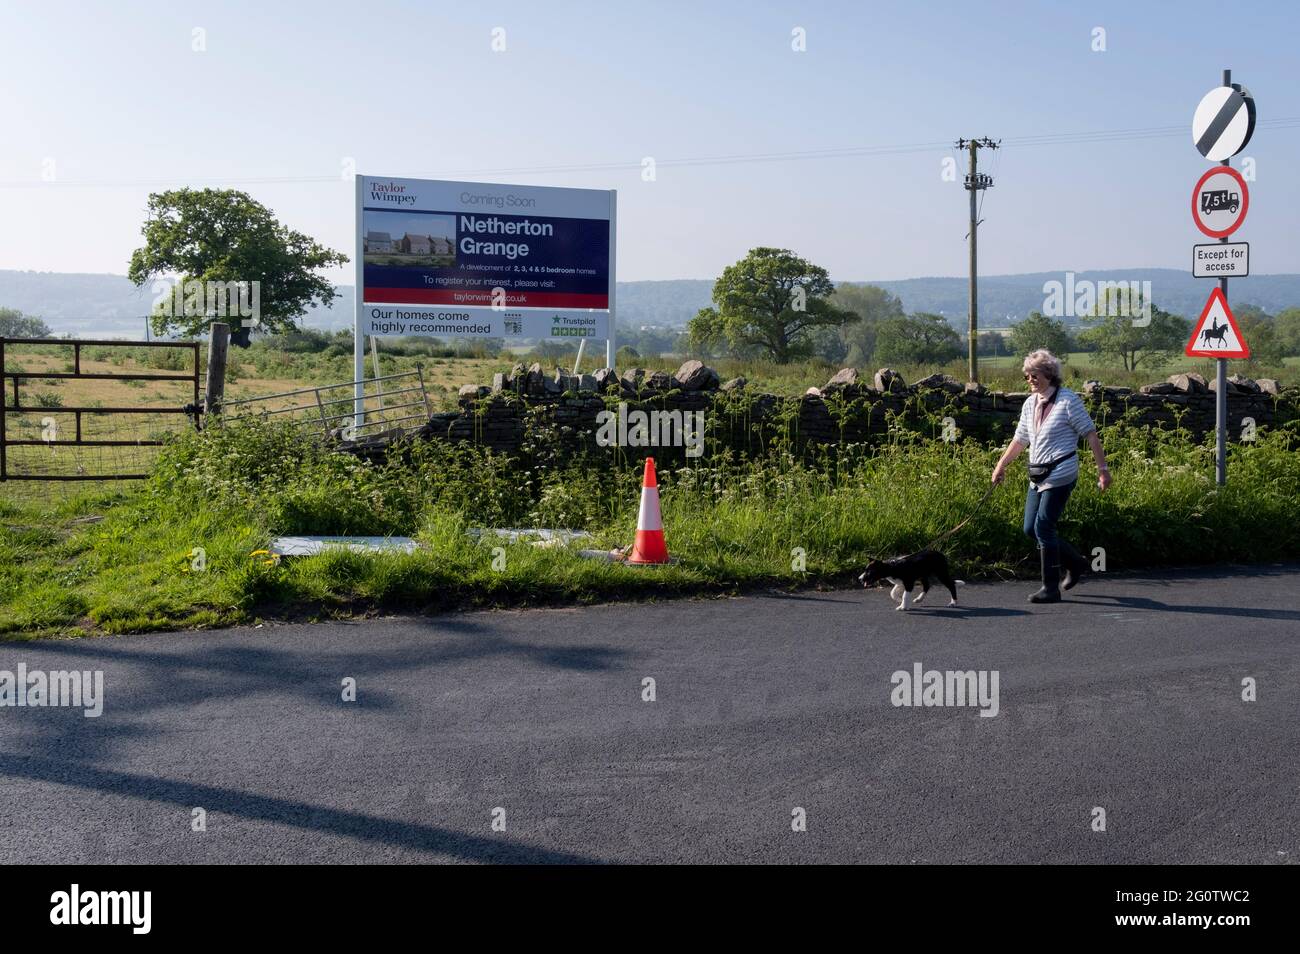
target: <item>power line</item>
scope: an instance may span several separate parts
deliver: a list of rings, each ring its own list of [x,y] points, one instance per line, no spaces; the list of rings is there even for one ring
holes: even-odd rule
[[[940,151],[950,147],[952,143],[944,141],[891,145],[832,147],[813,150],[746,154],[729,154],[657,159],[656,167],[675,168],[777,162],[810,161],[845,158],[867,158]],[[47,181],[37,179],[0,181],[0,189],[31,189],[69,187],[89,188],[188,185],[247,185],[351,183],[351,177],[324,175],[140,178],[136,179],[59,180]],[[1046,146],[1101,144],[1187,136],[1187,127],[1179,125],[1113,130],[1059,133],[1003,138],[1002,148],[1024,148]],[[525,166],[488,169],[471,168],[418,174],[415,178],[452,179],[467,177],[492,178],[521,175],[538,176],[591,172],[641,171],[643,159],[543,166]],[[1281,130],[1300,128],[1300,117],[1286,117],[1259,121],[1258,128]]]

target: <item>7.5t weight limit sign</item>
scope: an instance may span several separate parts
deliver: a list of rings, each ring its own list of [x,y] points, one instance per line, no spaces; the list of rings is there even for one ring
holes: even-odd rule
[[[1193,190],[1191,204],[1194,221],[1200,231],[1211,238],[1224,238],[1236,231],[1244,221],[1249,205],[1249,191],[1245,180],[1238,171],[1228,166],[1215,166],[1202,175]]]

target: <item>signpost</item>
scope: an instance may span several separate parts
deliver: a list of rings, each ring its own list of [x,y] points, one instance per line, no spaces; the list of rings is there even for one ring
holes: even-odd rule
[[[1249,277],[1249,243],[1201,244],[1193,245],[1193,277]]]
[[[1250,356],[1249,348],[1232,314],[1223,291],[1218,287],[1211,292],[1184,352],[1190,357],[1207,357],[1220,359],[1237,358],[1246,358]]]
[[[1250,141],[1256,122],[1255,102],[1247,89],[1231,82],[1231,70],[1223,70],[1223,84],[1207,93],[1197,106],[1192,123],[1192,140],[1199,153],[1209,160],[1222,163],[1201,176],[1193,190],[1191,205],[1194,223],[1206,236],[1219,239],[1222,258],[1201,251],[1215,246],[1194,246],[1193,277],[1218,277],[1219,285],[1210,295],[1184,352],[1189,355],[1216,358],[1216,484],[1226,486],[1227,383],[1226,362],[1229,357],[1249,357],[1249,349],[1232,315],[1227,300],[1228,277],[1248,273],[1248,244],[1240,243],[1228,244],[1227,238],[1241,226],[1249,206],[1249,190],[1243,177],[1230,167],[1230,157],[1239,153]],[[1240,256],[1231,250],[1244,248]],[[1241,271],[1233,270],[1239,260]]]
[[[577,339],[605,339],[607,367],[613,368],[616,343],[614,330],[616,191],[391,178],[356,175],[356,308],[354,324],[355,417],[358,427],[364,422],[363,390],[365,337],[403,336]]]

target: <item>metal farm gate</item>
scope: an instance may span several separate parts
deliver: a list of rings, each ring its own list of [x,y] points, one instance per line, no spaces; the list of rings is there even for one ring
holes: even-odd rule
[[[422,365],[417,364],[413,370],[378,376],[361,381],[363,389],[364,423],[354,426],[355,382],[310,387],[221,403],[221,421],[266,420],[279,415],[289,415],[285,420],[319,430],[322,439],[359,440],[384,434],[409,434],[420,429],[429,419],[433,411],[427,395]]]
[[[141,479],[147,476],[148,453],[123,453],[107,463],[89,460],[85,452],[156,447],[164,443],[156,427],[152,430],[140,419],[147,415],[188,416],[200,427],[200,346],[198,342],[25,338],[0,338],[0,466],[0,480],[79,481]],[[191,382],[193,403],[106,404],[101,401],[65,406],[56,393],[30,393],[29,383],[36,380],[60,384],[64,382]],[[178,349],[191,352],[191,370],[184,373],[161,373],[137,371],[83,371],[83,349]],[[51,347],[72,349],[70,370],[40,369],[9,370],[14,358],[48,358]],[[27,346],[40,346],[45,353],[26,351]],[[59,456],[60,448],[67,448],[72,453]]]

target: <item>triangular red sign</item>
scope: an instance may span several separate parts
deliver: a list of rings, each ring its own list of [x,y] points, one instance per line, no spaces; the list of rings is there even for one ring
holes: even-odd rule
[[[1185,348],[1186,355],[1193,357],[1234,358],[1248,358],[1250,354],[1249,348],[1236,322],[1221,288],[1216,287],[1212,291],[1189,340]]]

